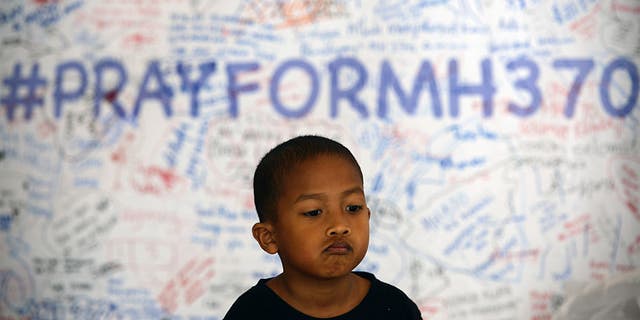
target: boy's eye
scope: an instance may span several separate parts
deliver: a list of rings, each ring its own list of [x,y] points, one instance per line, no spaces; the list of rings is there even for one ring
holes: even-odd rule
[[[361,205],[349,205],[346,207],[346,211],[348,212],[355,213],[361,210],[364,207]]]
[[[321,211],[320,209],[315,209],[317,210],[312,210],[304,213],[305,216],[314,217],[320,215]]]

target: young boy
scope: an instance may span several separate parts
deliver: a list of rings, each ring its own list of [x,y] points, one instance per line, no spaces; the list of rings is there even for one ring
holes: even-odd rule
[[[368,248],[370,212],[366,204],[361,169],[351,152],[340,143],[320,136],[299,136],[277,146],[266,154],[257,166],[254,176],[254,198],[259,220],[252,228],[253,235],[263,250],[270,254],[278,253],[284,272],[273,278],[259,280],[257,284],[241,295],[231,307],[224,319],[353,319],[365,320],[378,319],[422,319],[416,304],[397,288],[380,281],[372,273],[351,271],[361,262]]]

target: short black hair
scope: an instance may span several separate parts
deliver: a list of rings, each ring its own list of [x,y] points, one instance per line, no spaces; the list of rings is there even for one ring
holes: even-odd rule
[[[361,169],[357,161],[349,149],[340,143],[328,138],[316,135],[305,135],[295,137],[278,145],[265,154],[257,166],[254,175],[253,181],[254,201],[258,216],[260,222],[273,221],[277,220],[277,202],[282,192],[282,188],[287,177],[288,172],[297,165],[313,157],[321,155],[334,155],[344,159],[352,163],[359,173],[361,181],[363,181],[363,177]]]

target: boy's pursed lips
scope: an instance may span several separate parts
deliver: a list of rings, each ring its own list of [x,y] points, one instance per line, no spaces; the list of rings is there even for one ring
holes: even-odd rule
[[[346,241],[342,240],[338,240],[333,242],[327,247],[323,251],[332,254],[347,254],[351,252],[353,250],[351,245]]]

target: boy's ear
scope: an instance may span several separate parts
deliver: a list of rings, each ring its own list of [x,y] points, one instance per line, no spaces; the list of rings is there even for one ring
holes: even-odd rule
[[[253,236],[263,250],[270,254],[274,254],[278,252],[278,247],[275,238],[273,230],[273,225],[268,222],[263,222],[257,223],[252,227],[252,232]]]

